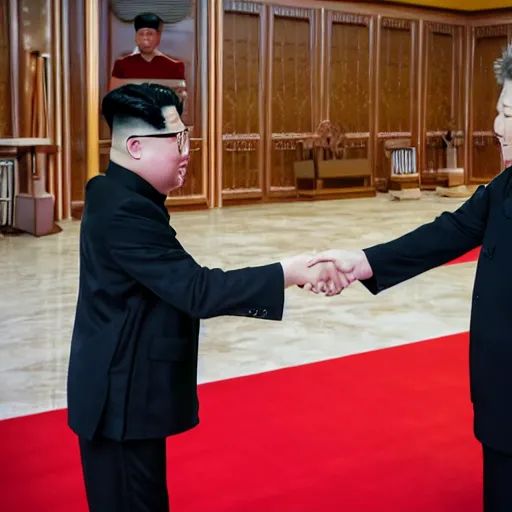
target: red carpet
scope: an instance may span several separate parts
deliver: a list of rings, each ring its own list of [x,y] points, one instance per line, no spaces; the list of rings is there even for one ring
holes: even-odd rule
[[[450,265],[462,263],[474,262],[478,260],[479,254],[480,256],[481,247],[477,247],[464,255],[446,264]]]
[[[472,414],[468,393],[467,334],[459,335],[237,379],[208,384],[201,387],[201,427],[169,441],[169,479],[174,512],[481,512],[481,463],[479,446],[472,436]],[[64,410],[0,422],[0,511],[5,512],[86,512],[76,439],[67,429]]]

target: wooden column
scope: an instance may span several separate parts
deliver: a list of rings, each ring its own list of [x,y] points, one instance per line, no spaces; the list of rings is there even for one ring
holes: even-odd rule
[[[86,31],[87,87],[87,171],[86,179],[88,180],[99,173],[99,80],[98,57],[100,51],[99,42],[99,0],[86,0]]]
[[[224,5],[222,0],[208,0],[208,38],[209,42],[208,65],[208,152],[209,174],[209,190],[210,206],[217,207],[222,207],[222,77],[223,61],[222,54]]]

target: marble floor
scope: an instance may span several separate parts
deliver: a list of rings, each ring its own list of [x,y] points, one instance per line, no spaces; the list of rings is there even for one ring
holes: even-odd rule
[[[469,323],[470,297],[475,270],[474,262],[436,269],[374,298],[358,283],[334,298],[313,295],[298,289],[289,289],[283,323],[241,318],[218,318],[203,322],[199,369],[201,382],[223,379],[388,347],[467,330]],[[75,221],[62,222],[63,231],[56,235],[39,239],[28,236],[0,238],[0,419],[65,407],[65,382],[69,347],[77,290],[78,246],[79,223]],[[229,268],[273,262],[297,253],[332,248],[361,248],[391,239],[433,218],[442,211],[456,209],[463,201],[438,197],[432,194],[413,202],[393,202],[383,195],[370,199],[363,199],[234,207],[216,210],[172,214],[171,220],[183,245],[203,266]]]

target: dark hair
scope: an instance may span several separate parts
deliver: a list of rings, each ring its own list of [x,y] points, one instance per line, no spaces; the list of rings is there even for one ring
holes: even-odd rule
[[[102,113],[112,131],[113,120],[115,116],[124,117],[133,117],[141,119],[158,130],[165,128],[166,122],[161,111],[163,107],[170,106],[175,106],[178,113],[181,117],[183,109],[178,95],[172,89],[155,83],[145,83],[141,84],[127,84],[112,90],[105,96],[102,102]]]
[[[163,23],[162,19],[158,15],[151,13],[141,13],[135,17],[134,22],[135,32],[142,28],[149,28],[154,29],[158,31],[160,30]]]

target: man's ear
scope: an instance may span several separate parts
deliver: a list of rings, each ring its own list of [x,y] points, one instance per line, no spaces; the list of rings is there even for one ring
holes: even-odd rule
[[[131,157],[137,160],[141,159],[142,153],[142,145],[140,139],[136,138],[129,138],[126,143],[126,147],[127,151]]]

